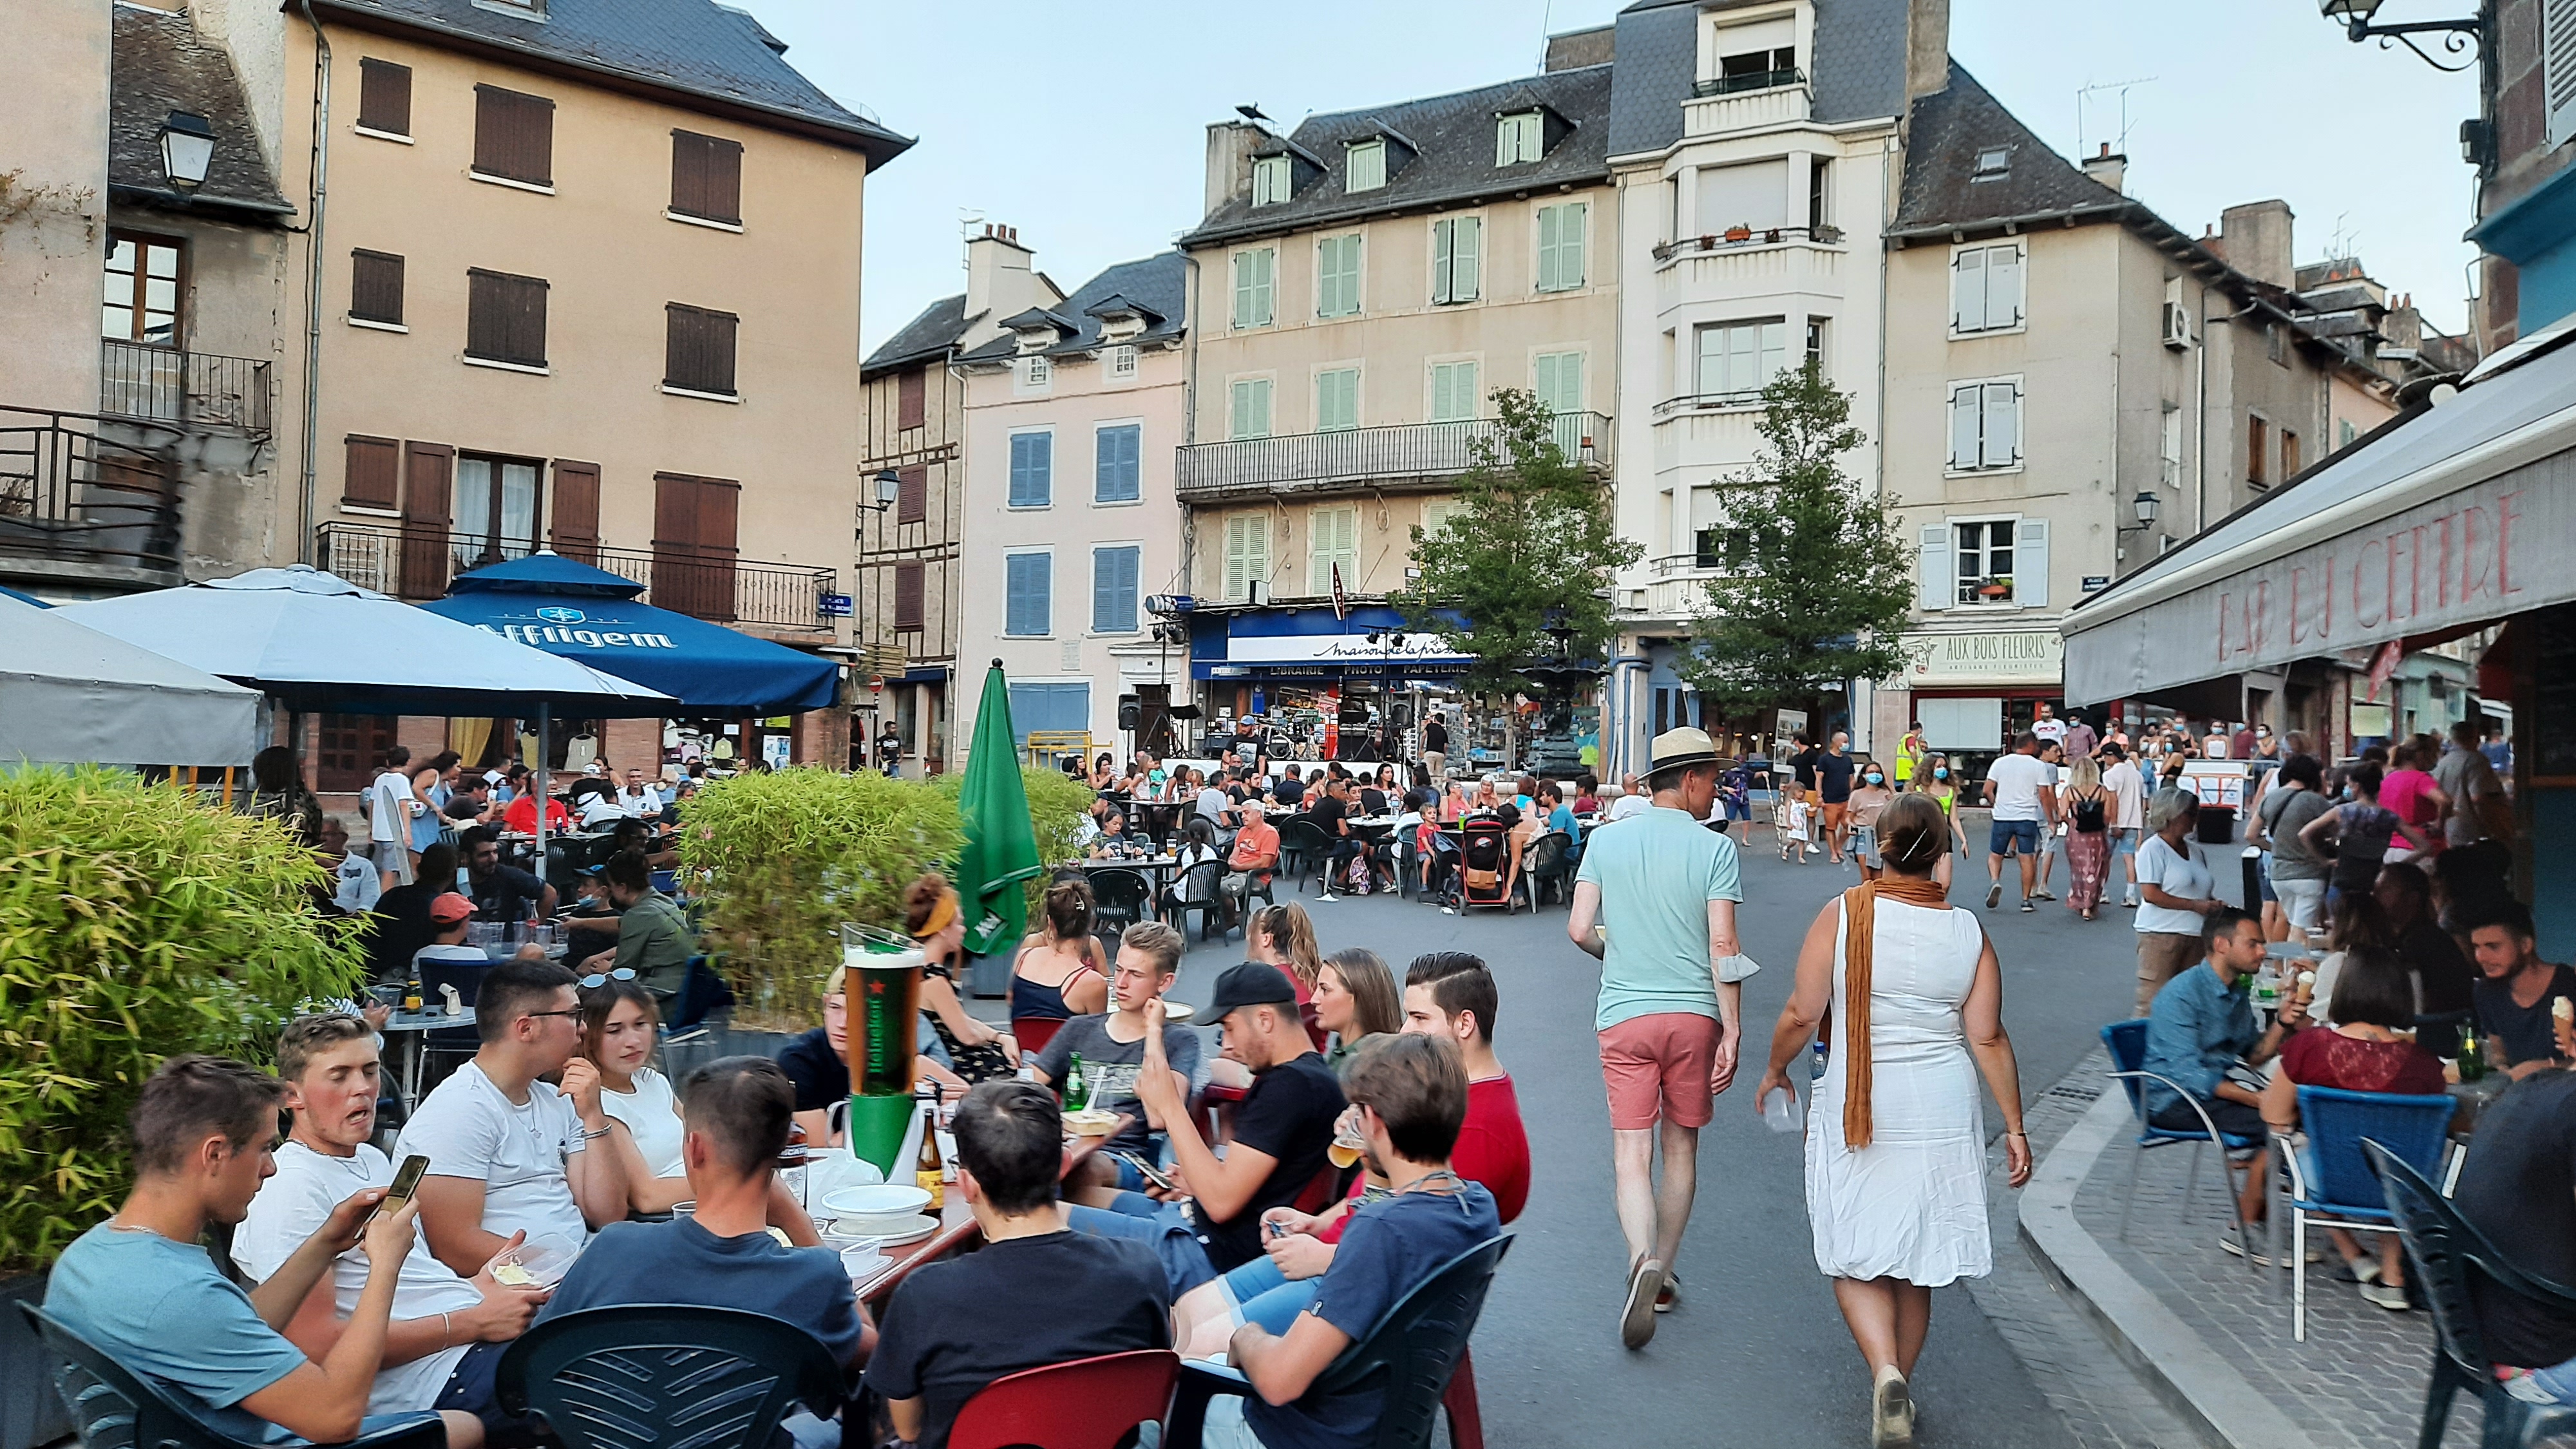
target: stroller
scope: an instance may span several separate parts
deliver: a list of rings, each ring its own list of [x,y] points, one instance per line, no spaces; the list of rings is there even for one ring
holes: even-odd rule
[[[1460,908],[1499,907],[1510,913],[1513,906],[1510,835],[1499,819],[1480,815],[1462,823],[1459,865]]]

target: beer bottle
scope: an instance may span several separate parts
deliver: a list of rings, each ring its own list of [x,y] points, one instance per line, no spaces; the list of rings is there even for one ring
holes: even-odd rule
[[[923,1120],[920,1148],[916,1161],[916,1185],[929,1194],[928,1210],[935,1214],[944,1209],[944,1192],[945,1170],[937,1140],[937,1086],[926,1083],[923,1094]]]
[[[1071,1053],[1069,1063],[1068,1074],[1063,1085],[1062,1106],[1065,1111],[1080,1110],[1087,1106],[1087,1083],[1084,1075],[1082,1059],[1078,1053]]]
[[[423,1006],[423,986],[415,963],[409,974],[405,988],[402,1006],[406,1012],[419,1012]]]

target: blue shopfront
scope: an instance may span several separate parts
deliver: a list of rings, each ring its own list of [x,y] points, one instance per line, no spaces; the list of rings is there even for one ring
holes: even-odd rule
[[[1328,727],[1343,758],[1376,758],[1367,743],[1373,732],[1384,732],[1384,748],[1409,751],[1408,736],[1426,702],[1449,695],[1472,660],[1435,634],[1409,630],[1397,609],[1365,604],[1338,614],[1331,607],[1198,610],[1190,618],[1191,670],[1206,734],[1227,734],[1248,717],[1321,755]],[[1345,746],[1338,739],[1345,729],[1355,737]]]

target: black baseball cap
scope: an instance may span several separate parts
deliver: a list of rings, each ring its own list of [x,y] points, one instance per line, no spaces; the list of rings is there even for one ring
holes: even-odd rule
[[[1209,1012],[1210,1020],[1221,1021],[1235,1010],[1256,1005],[1294,1005],[1296,998],[1294,988],[1285,972],[1273,965],[1247,961],[1228,968],[1219,978],[1215,986]]]

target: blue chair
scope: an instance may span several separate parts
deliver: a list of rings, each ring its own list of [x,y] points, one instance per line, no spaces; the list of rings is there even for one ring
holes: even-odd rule
[[[2513,1397],[2494,1377],[2494,1362],[2485,1348],[2470,1289],[2470,1273],[2483,1274],[2492,1284],[2553,1306],[2559,1312],[2576,1312],[2576,1291],[2523,1273],[2464,1218],[2423,1173],[2375,1141],[2365,1140],[2360,1147],[2369,1166],[2378,1173],[2386,1208],[2402,1234],[2437,1329],[2437,1343],[2417,1449],[2440,1449],[2454,1398],[2463,1387],[2479,1398],[2483,1415],[2482,1449],[2522,1449],[2549,1435],[2576,1429],[2576,1409],[2528,1404]]]
[[[17,1305],[50,1354],[60,1360],[53,1380],[84,1449],[259,1449],[253,1444],[218,1433],[161,1385],[131,1372],[33,1303],[22,1301]],[[446,1449],[445,1426],[436,1419],[382,1431],[356,1439],[340,1449]]]
[[[2200,1103],[2181,1085],[2143,1068],[2149,1022],[2143,1019],[2130,1019],[2106,1025],[2099,1032],[2115,1068],[2109,1075],[2122,1082],[2139,1129],[2128,1191],[2124,1199],[2119,1239],[2125,1242],[2138,1190],[2138,1177],[2146,1151],[2183,1142],[2193,1146],[2183,1205],[2187,1213],[2196,1195],[2202,1147],[2217,1141],[2227,1150],[2245,1150],[2260,1146],[2262,1139],[2220,1133]],[[2149,1120],[2143,1083],[2152,1079],[2179,1093],[2203,1124],[2199,1132],[2155,1127]],[[2229,1212],[2250,1267],[2255,1263],[2235,1194],[2226,1192]]]
[[[822,1417],[836,1411],[843,1395],[841,1368],[819,1341],[799,1327],[757,1312],[684,1305],[598,1307],[546,1320],[512,1343],[496,1368],[496,1398],[509,1414],[535,1414],[566,1449],[767,1449],[780,1420],[800,1401]]]
[[[2375,1142],[2427,1178],[2436,1175],[2447,1145],[2447,1129],[2458,1104],[2447,1094],[2405,1095],[2360,1092],[2304,1085],[2296,1088],[2301,1125],[2308,1141],[2300,1151],[2282,1153],[2289,1176],[2292,1221],[2294,1340],[2304,1342],[2304,1326],[2307,1235],[2310,1225],[2351,1230],[2385,1229],[2394,1224],[2379,1180],[2361,1151],[2364,1140]]]

